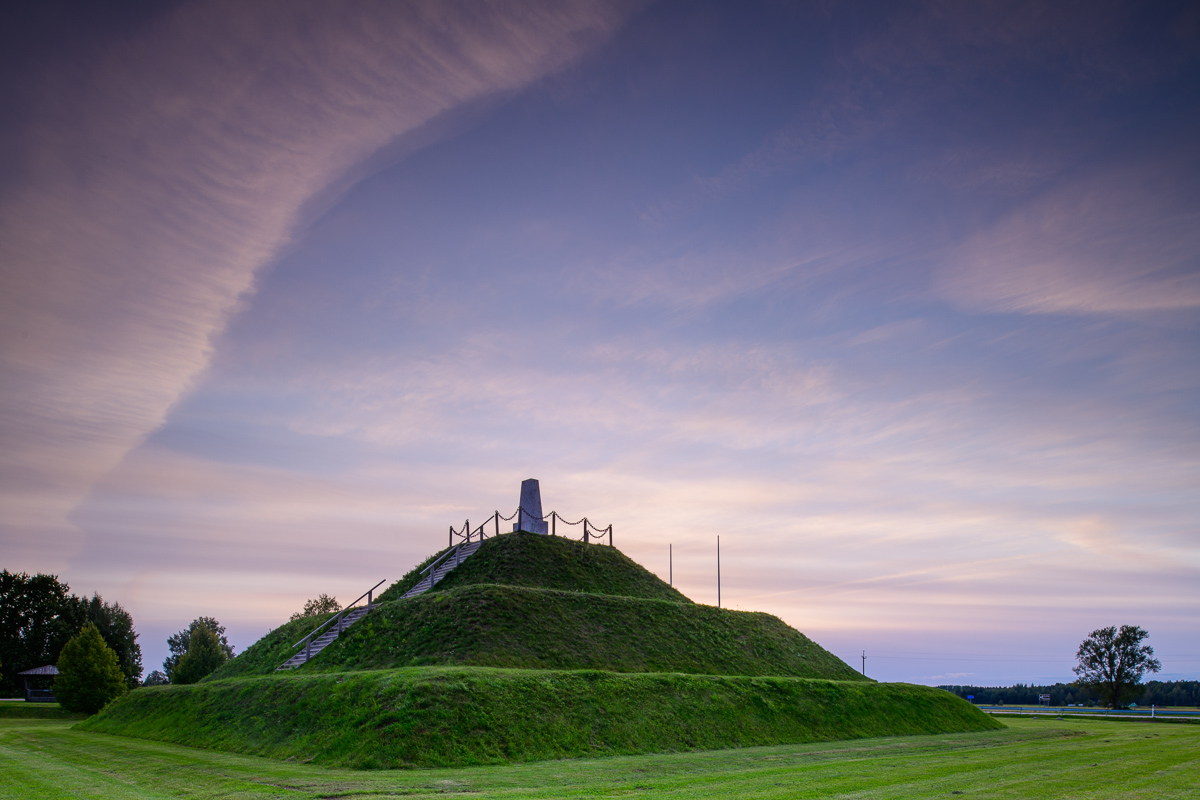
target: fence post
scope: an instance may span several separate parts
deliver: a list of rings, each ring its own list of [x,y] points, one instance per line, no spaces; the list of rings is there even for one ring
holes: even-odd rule
[[[311,645],[312,643],[310,634],[307,640],[305,654],[305,659],[306,661],[311,659]]]
[[[556,511],[552,511],[551,518],[551,535],[556,537]]]
[[[589,544],[588,520],[585,516],[583,521],[584,531],[584,538],[583,540],[585,544]]]
[[[368,590],[368,611],[373,607],[373,590]]]
[[[448,543],[448,547],[453,546],[453,539],[452,541],[453,533],[453,526],[449,526]]]
[[[613,527],[611,524],[608,528],[608,535],[609,541],[608,543],[611,548],[613,544]]]
[[[498,537],[500,534],[499,527],[500,515],[497,509],[495,512],[495,535]]]

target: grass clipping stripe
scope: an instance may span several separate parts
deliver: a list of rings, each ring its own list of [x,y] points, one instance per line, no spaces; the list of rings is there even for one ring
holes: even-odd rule
[[[506,763],[556,758],[712,749],[880,736],[979,731],[1003,726],[966,702],[942,690],[902,684],[878,684],[784,678],[452,668],[429,668],[238,680],[140,689],[78,726],[85,730],[148,738],[222,750],[354,768],[432,767]]]

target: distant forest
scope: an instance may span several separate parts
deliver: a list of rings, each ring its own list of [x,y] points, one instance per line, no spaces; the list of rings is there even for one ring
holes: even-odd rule
[[[1042,686],[1018,684],[1010,687],[989,687],[946,685],[939,687],[965,699],[972,695],[974,704],[995,705],[1007,704],[1018,705],[1038,705],[1039,694],[1050,694],[1050,705],[1057,706],[1075,705],[1094,706],[1099,700],[1086,689],[1072,684],[1057,683],[1053,685]],[[1200,706],[1200,681],[1149,681],[1135,689],[1133,702],[1140,706]]]

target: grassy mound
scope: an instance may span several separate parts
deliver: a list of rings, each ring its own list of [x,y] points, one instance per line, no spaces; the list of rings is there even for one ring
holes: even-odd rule
[[[697,604],[494,585],[470,585],[385,604],[353,627],[301,669],[304,673],[433,665],[462,665],[540,669],[603,669],[618,672],[666,672],[755,676],[770,675],[860,681],[866,680],[845,663],[775,617],[764,613],[732,611]],[[290,646],[316,625],[315,621],[301,629],[298,622],[280,627],[215,673],[210,680],[270,673],[293,653]]]
[[[520,532],[487,539],[473,555],[445,577],[432,591],[446,591],[469,585],[486,583],[673,601],[679,603],[692,603],[689,599],[615,548],[586,544],[564,538]],[[442,553],[438,553],[425,561],[379,596],[381,601],[398,599],[421,580],[420,570]]]
[[[154,739],[207,748],[358,768],[419,767],[501,763],[542,759],[722,748],[879,736],[989,730],[1003,726],[966,702],[942,690],[901,684],[665,674],[504,670],[477,668],[427,668],[262,678],[138,689],[78,726],[85,730]]]

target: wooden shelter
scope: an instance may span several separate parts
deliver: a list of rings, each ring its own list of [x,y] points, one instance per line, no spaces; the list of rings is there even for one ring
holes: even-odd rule
[[[25,701],[30,702],[56,702],[52,689],[44,689],[30,688],[30,678],[48,677],[52,678],[59,673],[55,665],[47,665],[17,673],[24,678],[25,690]]]

